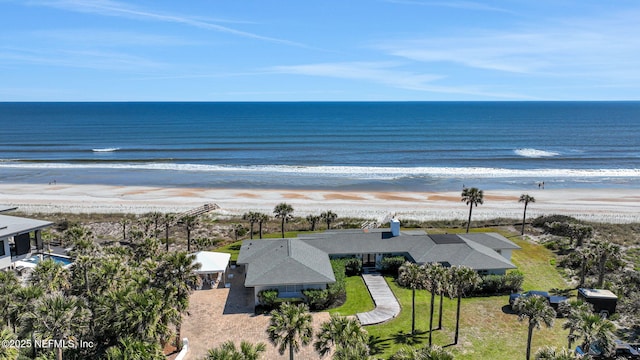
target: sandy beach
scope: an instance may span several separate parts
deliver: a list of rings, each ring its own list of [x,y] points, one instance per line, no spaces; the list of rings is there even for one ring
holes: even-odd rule
[[[220,206],[219,213],[225,215],[239,215],[250,210],[271,213],[275,205],[281,202],[292,204],[298,217],[330,210],[343,217],[357,217],[380,220],[392,214],[401,219],[430,220],[453,219],[467,219],[468,207],[460,201],[460,192],[382,192],[299,190],[280,190],[170,188],[127,186],[53,184],[49,185],[23,184],[0,184],[0,206],[17,206],[20,211],[31,213],[113,213],[182,212],[207,203],[214,203]],[[618,223],[640,222],[640,194],[634,189],[535,189],[525,192],[536,198],[536,202],[528,206],[527,217],[533,217],[545,214],[563,214],[590,221]],[[517,202],[519,197],[525,191],[503,190],[485,191],[484,203],[473,210],[473,219],[490,219],[499,217],[519,219],[522,215],[523,205]]]

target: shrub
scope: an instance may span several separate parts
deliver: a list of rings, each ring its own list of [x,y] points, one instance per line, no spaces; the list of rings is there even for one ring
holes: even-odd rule
[[[265,289],[267,290],[263,290],[258,293],[258,297],[260,304],[267,308],[273,308],[277,304],[278,298],[279,293],[277,289]]]
[[[345,260],[345,272],[347,276],[352,276],[361,275],[362,273],[362,260],[358,258],[349,258]]]
[[[555,222],[560,223],[578,223],[578,220],[572,217],[563,215],[545,215],[534,218],[531,222],[531,225],[535,227],[541,228],[545,228],[545,224],[551,224]]]
[[[328,285],[329,302],[332,303],[344,298],[346,298],[346,271],[345,269],[346,259],[332,259],[331,262],[332,267],[336,281],[336,282]]]
[[[406,262],[406,258],[403,256],[391,256],[389,257],[384,257],[381,262],[382,272],[397,277],[399,268]]]
[[[479,286],[475,289],[474,294],[490,295],[494,295],[518,292],[521,288],[524,281],[524,276],[522,272],[516,270],[510,272],[505,275],[488,275],[482,276],[482,280]]]
[[[302,290],[305,297],[305,301],[309,306],[311,310],[323,310],[327,308],[329,304],[329,290],[313,289],[309,289],[307,290]]]

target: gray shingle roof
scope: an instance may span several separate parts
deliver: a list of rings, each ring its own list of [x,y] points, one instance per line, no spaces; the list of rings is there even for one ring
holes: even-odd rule
[[[329,260],[329,255],[348,255],[368,253],[384,254],[388,253],[405,254],[417,263],[427,263],[436,262],[468,266],[476,270],[494,270],[516,268],[513,264],[495,251],[501,249],[520,249],[517,245],[498,234],[486,233],[457,235],[453,234],[428,235],[422,231],[401,232],[399,236],[393,237],[389,231],[382,229],[372,230],[334,230],[321,233],[307,234],[295,239],[263,240],[244,240],[237,263],[247,264],[247,275],[245,286],[264,286],[294,284],[329,283],[335,281]]]
[[[42,229],[52,225],[52,222],[5,215],[0,215],[0,238],[4,238],[25,233],[36,230]]]
[[[335,279],[328,255],[322,251],[297,239],[279,239],[277,240],[245,240],[242,245],[237,262],[241,264],[247,264],[247,274],[244,285],[250,287],[259,286],[272,286],[294,284],[319,284],[334,283]]]
[[[495,233],[469,233],[467,234],[460,234],[459,236],[461,237],[483,245],[495,250],[502,249],[521,249],[521,247],[517,245],[503,236],[499,234]]]

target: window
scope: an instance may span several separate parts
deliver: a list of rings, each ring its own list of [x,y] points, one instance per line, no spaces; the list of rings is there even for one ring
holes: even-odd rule
[[[5,250],[5,244],[4,240],[2,241],[0,241],[0,256],[2,256],[6,255]]]

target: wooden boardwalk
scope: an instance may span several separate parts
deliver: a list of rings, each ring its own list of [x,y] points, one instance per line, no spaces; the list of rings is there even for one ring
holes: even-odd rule
[[[364,281],[376,306],[374,310],[364,313],[358,313],[356,316],[362,325],[371,325],[384,322],[394,318],[400,313],[400,305],[384,278],[380,273],[371,273],[362,275]]]

